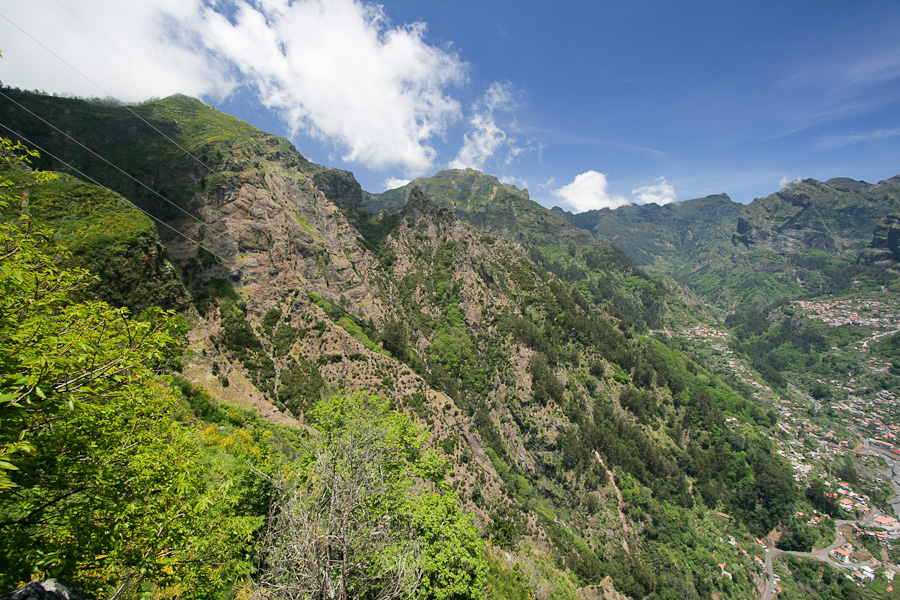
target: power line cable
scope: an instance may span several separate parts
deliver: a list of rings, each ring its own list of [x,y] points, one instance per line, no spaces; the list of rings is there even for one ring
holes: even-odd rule
[[[230,189],[232,194],[236,193],[233,183],[206,163],[132,109],[125,103],[117,100],[122,107],[192,159],[206,169],[210,177],[217,177]],[[151,192],[205,226],[210,226],[201,219],[138,180],[120,168],[90,149],[85,145],[59,129],[47,121],[8,97],[2,94],[28,112],[82,147]],[[115,99],[110,92],[97,83],[0,12],[1,17],[57,59],[111,98]],[[58,0],[53,0],[59,5],[70,13],[79,21],[134,63],[139,64],[119,48],[82,20],[68,8],[59,4]],[[239,251],[246,251],[240,245],[239,241],[235,240]],[[213,237],[214,241],[228,232],[223,232]],[[301,172],[307,180],[311,181],[308,175]]]
[[[29,33],[20,27],[6,16],[0,13],[0,18],[2,18],[45,50],[64,64],[77,73],[109,97],[115,99],[113,95],[102,86],[93,80]],[[164,138],[184,152],[199,164],[206,168],[209,174],[218,176],[234,190],[233,185],[207,164],[155,126],[129,107],[126,103],[122,103],[122,107],[159,134]]]
[[[130,174],[67,133],[63,131],[39,115],[38,115],[0,90],[0,95],[31,115],[38,119],[67,138],[83,148],[91,154],[164,201],[196,221],[200,224],[209,227],[210,225],[201,219],[136,178]]]
[[[0,126],[19,138],[51,157],[96,185],[123,199],[148,217],[157,222],[184,238],[209,252],[227,264],[236,267],[234,263],[158,218],[138,206],[125,197],[104,185],[85,173],[8,126],[0,121]],[[80,142],[18,103],[13,102],[51,127],[64,135],[87,150],[92,154],[118,170],[144,187],[145,185]],[[371,330],[371,326],[356,315],[348,311],[333,301],[328,301],[331,308],[355,324],[363,330]],[[381,337],[381,343],[398,354],[408,350],[400,347]],[[150,188],[147,188],[158,196],[181,210],[202,224],[207,225],[199,219]],[[298,282],[296,286],[310,298],[314,293]],[[452,397],[449,391],[429,382],[430,386]],[[0,91],[0,96],[10,98]]]
[[[0,126],[15,136],[56,160],[92,183],[123,199],[151,219],[167,228],[176,234],[195,244],[234,268],[238,268],[235,263],[212,250],[203,244],[180,231],[136,205],[132,201],[111,189],[15,130],[0,121]],[[135,181],[203,225],[208,225],[201,220],[133,177],[83,144],[15,101],[13,102],[46,124],[67,137],[95,156]],[[434,382],[430,382],[409,365],[399,358],[403,352],[408,352],[408,348],[402,348],[383,338],[378,339],[386,349],[395,353],[395,359],[407,366],[431,388],[443,393],[449,397],[454,398],[453,393]],[[327,300],[331,308],[365,331],[371,331],[371,326],[356,315],[348,311],[334,301]],[[318,295],[308,289],[298,281],[295,285],[310,298],[313,294]],[[12,101],[7,95],[0,92],[0,95]],[[238,250],[242,249],[238,243]]]
[[[147,69],[140,63],[123,50],[84,20],[74,11],[57,0],[52,1],[67,12],[76,20],[89,29],[94,35],[103,40],[111,47],[133,64],[138,67],[146,73],[148,73]],[[165,84],[152,74],[148,74],[152,79],[161,85]]]
[[[122,198],[150,218],[187,240],[204,249],[231,266],[236,267],[236,264],[222,256],[136,205],[132,202],[37,144],[0,122],[0,126],[33,146],[93,183]],[[201,219],[162,195],[51,123],[14,100],[7,95],[0,92],[2,96],[77,144],[102,161],[204,226],[210,226]],[[210,175],[217,176],[227,184],[234,192],[234,187],[229,181],[207,164],[132,109],[123,102],[122,107],[207,170]],[[4,15],[0,13],[1,17],[61,62],[70,68],[111,98],[116,98],[103,87]],[[135,64],[139,64],[127,54],[66,7],[53,0],[70,13],[77,20]],[[329,302],[333,308],[361,328],[369,329],[369,325],[336,303]],[[396,351],[406,350],[382,339],[382,345],[393,346]],[[297,285],[309,297],[311,292],[302,285]],[[433,384],[428,384],[449,396],[448,392]]]
[[[209,252],[232,267],[237,268],[236,263],[222,256],[201,243],[173,227],[164,221],[154,216],[117,192],[109,188],[67,162],[26,137],[0,121],[0,127],[2,127],[18,138],[56,160],[92,183],[123,199],[146,216],[167,228],[173,232]]]

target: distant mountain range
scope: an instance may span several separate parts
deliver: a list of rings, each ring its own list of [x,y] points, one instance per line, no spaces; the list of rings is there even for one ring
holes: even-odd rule
[[[875,184],[841,178],[821,182],[811,179],[794,182],[776,193],[744,205],[733,202],[724,194],[667,205],[635,205],[574,214],[554,208],[555,213],[624,249],[638,266],[652,273],[667,273],[684,283],[711,304],[725,310],[758,305],[786,297],[849,289],[857,278],[868,284],[885,284],[895,280],[896,274],[887,272],[895,260],[896,234],[891,234],[900,209],[900,176]],[[878,270],[869,266],[880,259]]]

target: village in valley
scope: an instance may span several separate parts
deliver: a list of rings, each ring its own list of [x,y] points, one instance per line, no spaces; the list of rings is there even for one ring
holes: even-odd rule
[[[814,397],[790,381],[785,389],[775,389],[754,370],[750,361],[735,350],[730,333],[709,324],[693,325],[680,331],[658,331],[653,333],[677,339],[713,364],[719,374],[751,392],[754,399],[778,416],[772,441],[793,470],[795,482],[808,486],[814,481],[837,506],[837,515],[833,517],[814,509],[807,513],[797,511],[797,520],[820,532],[819,541],[809,553],[776,550],[778,531],[758,542],[760,554],[739,551],[769,577],[764,598],[770,598],[783,591],[780,572],[787,568],[779,557],[786,554],[816,559],[842,570],[844,576],[879,597],[900,597],[900,587],[895,594],[893,582],[900,569],[900,414],[900,380],[891,361],[873,350],[879,343],[900,331],[900,303],[894,297],[793,301],[788,307],[806,318],[830,327],[838,340],[825,351],[841,358],[833,364],[850,365],[827,376],[808,375],[804,387],[815,386],[819,397]],[[728,427],[741,428],[738,419],[730,418]]]

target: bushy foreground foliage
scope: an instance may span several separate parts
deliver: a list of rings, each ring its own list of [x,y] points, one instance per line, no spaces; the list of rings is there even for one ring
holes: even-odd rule
[[[454,495],[438,485],[447,470],[447,461],[423,446],[427,435],[405,415],[391,412],[386,401],[374,396],[361,394],[323,399],[310,413],[320,434],[305,451],[303,463],[297,463],[275,484],[278,491],[262,548],[263,558],[258,591],[269,598],[482,598],[487,571],[484,546],[471,519],[463,514]]]
[[[180,585],[183,589],[228,588],[250,572],[253,534],[263,519],[243,509],[246,499],[228,478],[212,476],[203,466],[197,435],[177,397],[155,375],[153,370],[173,358],[175,318],[170,314],[151,309],[137,318],[101,302],[76,300],[90,280],[85,271],[59,267],[66,255],[56,248],[49,232],[33,230],[28,215],[9,209],[13,191],[5,178],[5,222],[0,225],[0,441],[3,457],[0,476],[0,588],[9,589],[35,576],[61,576],[78,582],[87,592],[115,597],[151,581],[157,586]],[[4,144],[8,163],[17,148]]]

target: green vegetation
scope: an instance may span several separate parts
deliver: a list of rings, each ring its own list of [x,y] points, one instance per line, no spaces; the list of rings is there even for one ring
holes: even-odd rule
[[[787,556],[785,560],[794,580],[799,588],[793,593],[789,592],[782,597],[791,598],[800,598],[812,596],[828,600],[854,600],[874,597],[857,588],[856,584],[846,579],[840,570],[816,561],[791,556]]]
[[[37,247],[48,240],[29,236],[13,225],[3,225],[0,241],[3,299],[0,345],[6,358],[2,366],[2,440],[5,444],[0,512],[5,532],[0,548],[6,568],[0,585],[9,588],[37,573],[74,579],[90,593],[165,588],[168,595],[208,597],[210,589],[226,596],[236,586],[247,586],[255,542],[254,533],[265,519],[270,481],[280,490],[281,473],[306,465],[332,465],[342,451],[356,465],[367,448],[356,435],[366,436],[377,452],[363,463],[373,476],[384,477],[383,499],[400,505],[378,502],[378,512],[367,518],[373,524],[411,519],[412,544],[421,574],[417,598],[481,597],[486,568],[477,531],[448,492],[417,494],[401,501],[415,477],[436,481],[446,469],[444,462],[421,448],[425,437],[406,417],[389,413],[384,402],[372,397],[333,398],[310,412],[322,434],[312,450],[294,450],[299,462],[285,463],[290,455],[273,454],[272,431],[259,431],[259,420],[249,414],[227,410],[183,380],[168,388],[143,365],[161,355],[173,341],[168,331],[170,316],[150,312],[139,320],[99,303],[77,303],[67,299],[86,275],[60,270]],[[206,428],[200,447],[194,441],[202,427],[197,418],[224,425]],[[376,500],[373,495],[359,500],[353,510],[368,510]],[[371,585],[362,572],[346,575],[358,585]],[[274,549],[266,548],[263,563],[272,569]],[[342,488],[354,494],[361,486]],[[279,528],[278,516],[270,527]]]
[[[4,566],[0,587],[10,589],[34,575],[59,576],[77,581],[88,592],[157,588],[178,589],[185,598],[202,589],[231,590],[250,574],[253,532],[263,523],[257,504],[264,501],[245,466],[230,469],[207,464],[208,453],[195,442],[199,430],[175,392],[154,376],[150,366],[171,355],[175,325],[172,316],[153,309],[137,318],[101,302],[76,300],[89,280],[86,271],[60,268],[57,263],[65,259],[47,232],[28,227],[26,216],[0,226],[0,441],[3,445],[0,481],[0,520],[3,530],[0,552]]]
[[[4,533],[0,542],[0,588],[9,589],[34,577],[65,577],[89,593],[114,597],[233,597],[269,580],[253,573],[258,555],[266,575],[275,563],[273,546],[260,549],[258,533],[265,523],[271,500],[278,507],[287,485],[297,487],[299,473],[312,474],[346,452],[356,465],[363,450],[376,449],[364,464],[385,486],[377,504],[372,494],[353,504],[355,510],[375,510],[376,526],[407,523],[409,548],[413,550],[416,598],[482,598],[487,568],[482,540],[447,488],[424,493],[414,481],[440,482],[448,464],[422,445],[427,436],[408,417],[388,412],[385,401],[370,396],[333,397],[309,412],[322,434],[308,445],[297,431],[264,424],[255,414],[223,405],[180,377],[161,377],[153,371],[172,364],[179,354],[175,341],[180,326],[173,314],[152,309],[136,317],[97,301],[80,299],[90,275],[84,270],[60,267],[69,260],[47,231],[31,226],[27,214],[0,224],[0,518]],[[234,291],[222,283],[208,287],[207,302],[216,302],[226,323],[222,344],[248,361],[260,352],[260,342],[246,324]],[[268,332],[273,332],[281,315],[273,311],[263,322]],[[12,162],[20,149],[4,141],[4,159]],[[359,578],[353,586],[367,585],[365,569],[344,579]],[[277,510],[268,527],[270,534],[280,523]],[[11,212],[8,191],[1,206]],[[356,499],[358,485],[345,488]],[[372,445],[360,444],[359,431]]]
[[[872,352],[881,356],[887,361],[892,363],[891,373],[895,375],[900,375],[900,335],[895,334],[885,338],[883,341],[872,344]]]
[[[425,433],[416,427],[408,416],[390,412],[386,401],[369,395],[335,396],[321,402],[309,413],[321,435],[310,446],[305,466],[277,483],[275,506],[263,544],[262,570],[258,584],[268,596],[281,599],[318,595],[322,589],[342,598],[407,596],[426,599],[483,598],[487,568],[483,544],[470,517],[464,516],[454,496],[445,488],[428,492],[413,486],[414,478],[439,484],[449,465],[435,453],[424,449]]]
[[[36,382],[33,394],[0,416],[7,490],[0,492],[0,522],[10,524],[13,542],[35,548],[20,556],[0,544],[14,565],[8,585],[40,573],[90,580],[89,590],[110,596],[125,581],[121,596],[189,596],[304,595],[304,590],[355,596],[574,598],[601,592],[586,586],[610,586],[633,598],[756,598],[753,562],[739,551],[757,549],[755,539],[778,527],[783,548],[806,549],[833,531],[807,525],[800,512],[836,512],[819,485],[800,490],[783,455],[789,431],[773,427],[784,415],[757,405],[757,388],[717,376],[661,330],[699,318],[669,292],[674,280],[645,274],[622,250],[594,238],[529,200],[526,193],[475,171],[444,171],[384,200],[410,199],[397,214],[368,215],[352,174],[307,163],[286,143],[181,96],[150,103],[137,109],[185,148],[161,142],[120,108],[18,94],[76,132],[91,125],[84,138],[180,206],[215,216],[217,247],[238,248],[234,266],[184,242],[170,243],[179,270],[168,269],[152,224],[115,194],[64,177],[52,182],[22,169],[6,170],[10,203],[3,215],[13,239],[34,239],[8,255],[9,310],[34,310],[20,335],[18,312],[4,325],[10,345],[40,340],[42,353],[9,351],[3,383],[11,387],[25,371],[37,380],[86,368],[85,352],[102,362],[116,346],[129,368],[102,376],[71,399]],[[709,229],[635,243],[646,259],[677,248],[661,259],[671,266],[689,254],[679,275],[733,311],[734,356],[764,375],[776,391],[809,392],[819,403],[848,397],[825,374],[850,366],[858,328],[832,328],[804,317],[789,303],[768,306],[770,297],[878,278],[847,255],[819,249],[786,255],[767,246],[758,222],[748,218],[734,242],[723,222],[736,208],[723,199],[708,199],[679,217]],[[305,424],[297,430],[272,426],[173,374],[183,354],[184,321],[148,306],[159,303],[147,291],[164,281],[183,282],[192,293],[187,319],[203,318],[190,337],[194,353],[184,374],[228,398],[253,404],[274,419]],[[183,222],[179,210],[106,166],[90,171],[167,223]],[[141,262],[158,264],[126,302],[96,295],[119,292],[116,277]],[[31,273],[59,282],[48,304],[23,302]],[[94,162],[49,131],[36,131],[38,139],[81,167]],[[291,190],[283,210],[245,210],[268,189]],[[848,482],[870,470],[858,460],[831,465]],[[896,356],[893,339],[877,339],[870,348],[884,357]],[[216,174],[185,158],[185,149],[202,159]],[[895,378],[883,369],[861,382]],[[704,355],[733,356],[719,344]],[[340,210],[318,210],[323,195]],[[705,253],[704,238],[725,242]],[[104,282],[91,285],[80,264]]]
[[[822,353],[827,347],[827,341],[823,333],[824,326],[814,324],[810,319],[803,319],[789,310],[777,310],[786,303],[782,302],[779,306],[772,306],[756,310],[734,313],[726,322],[732,329],[739,341],[734,348],[748,357],[758,372],[774,387],[785,388],[787,381],[785,374],[814,370]],[[770,319],[770,314],[776,318]]]
[[[525,246],[533,262],[567,282],[580,288],[592,302],[628,322],[637,329],[660,325],[670,305],[679,303],[667,295],[662,285],[634,266],[627,254],[611,244],[593,239],[589,234],[568,224],[563,218],[547,210],[528,198],[527,192],[499,182],[496,178],[474,170],[444,170],[432,177],[419,178],[407,186],[378,195],[368,195],[364,199],[372,211],[401,207],[399,199],[411,189],[420,188],[434,203],[453,211],[456,216],[484,233],[501,236]],[[527,280],[518,282],[527,291]]]

